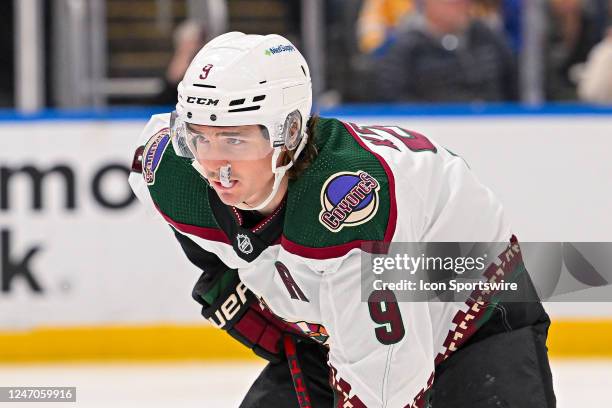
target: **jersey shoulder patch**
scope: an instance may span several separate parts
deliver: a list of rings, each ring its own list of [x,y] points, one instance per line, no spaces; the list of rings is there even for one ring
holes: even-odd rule
[[[153,185],[155,182],[155,174],[166,149],[170,143],[170,132],[169,128],[163,128],[156,133],[153,137],[151,137],[144,147],[141,158],[142,168],[142,175],[147,185]]]
[[[284,230],[284,238],[294,244],[301,246],[318,248],[329,247],[364,241],[389,241],[395,228],[394,223],[395,200],[393,190],[393,177],[383,160],[352,136],[343,123],[335,119],[326,119],[320,118],[315,133],[318,156],[298,180],[290,182]]]
[[[182,224],[192,226],[208,228],[218,228],[211,211],[208,199],[207,184],[191,165],[191,160],[177,155],[172,147],[169,128],[165,127],[156,132],[140,149],[142,149],[141,157],[142,175],[154,204],[164,217],[168,221],[175,226]]]

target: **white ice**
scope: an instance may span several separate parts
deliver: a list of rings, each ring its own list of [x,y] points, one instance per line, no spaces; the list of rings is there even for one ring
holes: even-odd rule
[[[77,402],[60,404],[22,403],[0,403],[0,408],[13,406],[17,408],[38,407],[117,408],[139,407],[154,408],[168,407],[175,408],[183,407],[214,408],[236,407],[263,366],[257,363],[170,363],[46,364],[0,365],[0,386],[77,386]],[[554,360],[552,364],[556,394],[559,408],[587,407],[592,408],[606,408],[612,406],[610,394],[612,387],[612,360]]]

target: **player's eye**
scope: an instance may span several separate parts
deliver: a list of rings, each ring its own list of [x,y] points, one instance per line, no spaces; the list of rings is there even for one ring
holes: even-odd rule
[[[209,141],[207,137],[202,135],[196,135],[194,139],[196,144],[200,144],[209,143]]]
[[[226,142],[231,145],[239,145],[244,143],[244,140],[236,138],[227,138]]]

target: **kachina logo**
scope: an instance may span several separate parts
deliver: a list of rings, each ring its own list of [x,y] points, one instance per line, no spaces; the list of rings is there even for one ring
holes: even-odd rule
[[[291,52],[295,51],[295,48],[291,45],[280,45],[276,47],[272,47],[266,50],[265,51],[265,55],[269,56],[285,52]]]

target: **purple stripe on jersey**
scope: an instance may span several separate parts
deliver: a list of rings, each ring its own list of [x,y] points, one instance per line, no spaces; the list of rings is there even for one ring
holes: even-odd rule
[[[160,140],[154,155],[152,163],[151,170],[155,170],[165,151],[166,146],[169,142],[170,140],[169,136],[166,135]]]

